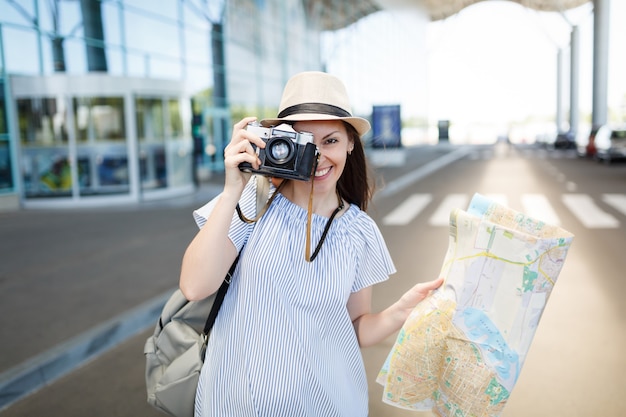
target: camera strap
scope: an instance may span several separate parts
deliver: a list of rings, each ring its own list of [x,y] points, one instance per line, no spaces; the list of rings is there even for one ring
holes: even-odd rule
[[[283,180],[276,188],[272,195],[267,201],[263,207],[258,213],[254,219],[251,219],[245,216],[242,211],[239,204],[237,204],[236,209],[238,215],[240,219],[244,222],[249,224],[254,223],[260,219],[264,215],[268,208],[271,204],[278,193],[286,182]],[[259,176],[257,179],[257,207],[261,207],[262,200],[266,198],[269,190],[269,179],[264,177]]]
[[[343,200],[336,189],[336,193],[338,201],[338,206],[333,212],[327,221],[320,240],[312,254],[311,253],[311,236],[313,205],[314,183],[314,174],[311,179],[311,188],[308,205],[307,220],[306,242],[305,245],[305,258],[307,262],[312,262],[317,256],[329,231],[331,224],[336,216],[344,207]],[[277,187],[275,191],[267,201],[263,208],[254,219],[247,218],[243,213],[238,203],[236,209],[237,213],[241,220],[247,223],[253,223],[259,220],[263,215],[283,186],[288,180],[283,180]],[[259,193],[257,193],[257,207],[258,205]]]
[[[314,174],[311,180],[311,188],[308,206],[307,223],[307,229],[305,253],[305,258],[307,262],[312,262],[317,256],[326,237],[326,236],[335,217],[344,207],[343,199],[340,196],[338,190],[335,191],[338,199],[338,207],[333,212],[326,224],[321,237],[312,255],[310,254],[311,242],[311,229],[313,206],[314,182]]]

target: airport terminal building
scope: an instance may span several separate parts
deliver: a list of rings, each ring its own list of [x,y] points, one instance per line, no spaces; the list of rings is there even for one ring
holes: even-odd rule
[[[73,2],[34,0],[15,2],[0,0],[0,186],[0,210],[41,207],[76,207],[134,202],[170,197],[192,192],[200,174],[223,169],[222,153],[234,119],[245,115],[274,116],[285,80],[296,71],[324,69],[320,57],[320,31],[343,26],[374,10],[368,1],[352,6],[347,2],[337,2],[341,10],[321,7],[321,2],[293,0],[177,0],[162,2],[143,0],[82,0]]]
[[[261,118],[275,116],[283,86],[292,74],[305,70],[333,70],[336,45],[327,40],[334,35],[347,46],[346,60],[352,76],[343,78],[350,82],[361,77],[359,69],[376,63],[369,44],[365,53],[357,53],[350,30],[383,9],[408,6],[418,17],[410,23],[411,29],[418,27],[411,46],[422,43],[427,22],[444,19],[481,0],[455,1],[419,0],[158,0],[0,0],[0,211],[24,208],[80,207],[125,204],[190,194],[209,173],[223,170],[223,149],[230,136],[231,123],[251,114]],[[593,2],[594,34],[593,126],[606,123],[609,0],[511,0],[525,7],[558,12]],[[408,88],[425,104],[426,92],[425,60],[416,65],[410,67],[411,79],[421,83],[408,87],[396,79],[358,79],[362,95],[374,84],[395,83],[394,88]],[[406,28],[387,25],[385,30],[366,28],[379,49],[392,49],[394,36],[406,36]],[[376,136],[377,121],[375,104],[356,113],[372,119],[372,137]],[[571,82],[570,107],[578,108],[576,83]],[[424,44],[409,53],[425,57],[428,52]],[[576,112],[570,112],[571,125],[577,125]],[[378,65],[390,64],[382,58]],[[421,115],[428,117],[425,105]]]

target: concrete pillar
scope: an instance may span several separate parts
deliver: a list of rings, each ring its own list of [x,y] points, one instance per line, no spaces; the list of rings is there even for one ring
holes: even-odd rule
[[[570,46],[571,50],[570,77],[570,115],[569,119],[570,123],[570,127],[569,132],[575,136],[578,130],[579,116],[579,60],[580,41],[579,30],[577,26],[572,27]]]
[[[211,44],[213,68],[213,82],[214,80],[213,98],[215,107],[223,108],[227,107],[228,100],[227,95],[226,68],[225,69],[224,36],[223,25],[221,21],[217,22],[212,22],[211,37]]]
[[[83,22],[83,28],[86,46],[87,63],[89,72],[107,72],[108,69],[104,44],[104,31],[103,26],[101,4],[99,0],[81,0],[80,5]]]
[[[563,88],[562,84],[563,82],[563,51],[560,47],[557,52],[557,69],[556,80],[557,84],[556,93],[556,126],[557,134],[562,132],[563,120],[563,102],[562,104]]]
[[[592,109],[592,128],[596,128],[608,122],[608,65],[609,43],[610,5],[610,0],[593,0],[594,10],[594,29],[593,52],[593,87],[592,94],[593,98]]]

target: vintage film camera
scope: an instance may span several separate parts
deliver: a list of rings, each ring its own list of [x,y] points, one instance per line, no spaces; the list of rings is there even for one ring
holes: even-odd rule
[[[317,160],[318,152],[317,148],[313,142],[313,134],[308,132],[296,132],[290,125],[284,124],[277,127],[264,128],[257,122],[249,123],[246,129],[254,133],[267,143],[263,150],[254,146],[261,162],[259,169],[253,169],[251,164],[244,162],[239,165],[240,171],[257,173],[266,176],[299,180],[309,180],[313,174],[313,170]]]

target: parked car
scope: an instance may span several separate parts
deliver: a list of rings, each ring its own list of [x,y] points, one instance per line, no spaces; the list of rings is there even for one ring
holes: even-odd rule
[[[596,151],[595,156],[596,159],[608,163],[620,159],[626,159],[626,126],[618,127],[614,127],[607,125],[603,125],[597,132],[595,136],[594,143]]]
[[[575,149],[576,145],[574,134],[570,131],[566,132],[560,132],[557,136],[554,143],[554,149]]]

